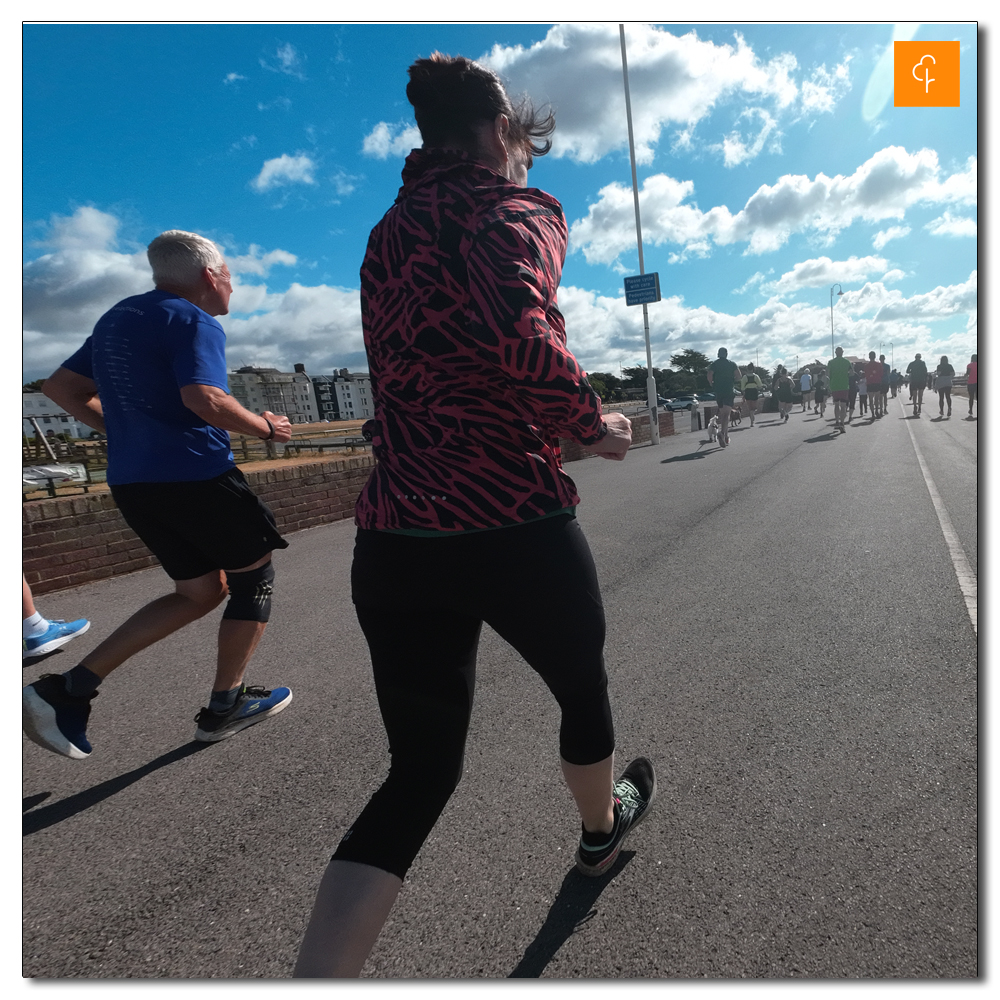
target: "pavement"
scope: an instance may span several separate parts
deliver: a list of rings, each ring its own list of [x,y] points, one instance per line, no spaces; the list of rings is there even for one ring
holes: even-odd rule
[[[692,431],[632,451],[622,463],[591,460],[567,466],[583,497],[578,514],[597,560],[608,621],[607,659],[620,765],[642,752],[658,767],[659,798],[608,878],[586,880],[572,869],[578,821],[557,769],[558,710],[541,681],[487,626],[481,644],[475,705],[462,782],[411,870],[363,976],[395,979],[563,978],[733,981],[746,979],[950,981],[978,976],[978,641],[925,472],[974,571],[978,552],[978,421],[911,416],[899,399],[881,421],[854,421],[842,435],[813,413],[743,422],[724,451]],[[133,658],[102,686],[88,731],[95,751],[86,761],[65,760],[23,740],[23,976],[42,978],[285,978],[290,974],[318,881],[339,838],[387,772],[388,758],[365,647],[348,595],[353,526],[342,522],[296,533],[278,554],[273,618],[247,677],[251,683],[288,684],[296,696],[287,711],[218,745],[195,744],[193,718],[208,696],[217,618],[212,615]],[[92,619],[91,631],[46,660],[24,666],[24,682],[70,667],[135,609],[166,590],[162,572],[149,570],[44,596],[43,615]]]

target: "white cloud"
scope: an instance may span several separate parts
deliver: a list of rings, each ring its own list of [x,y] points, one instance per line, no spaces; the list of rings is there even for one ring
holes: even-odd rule
[[[737,363],[757,359],[770,368],[777,360],[793,365],[795,357],[824,360],[830,356],[831,321],[829,303],[784,303],[774,297],[749,313],[729,314],[706,307],[686,307],[682,297],[672,296],[648,307],[654,367],[668,367],[670,355],[689,347],[713,357],[721,345]],[[977,349],[975,274],[965,283],[906,298],[875,281],[859,291],[847,292],[838,302],[835,314],[835,342],[851,354],[863,354],[891,341],[896,352],[908,350],[968,355]],[[641,311],[626,306],[623,297],[611,298],[568,285],[559,289],[559,305],[566,319],[568,344],[587,371],[617,370],[618,364],[644,363],[645,343]],[[929,323],[951,324],[947,330],[932,330]]]
[[[231,72],[225,77],[223,82],[226,84],[232,84],[238,81],[247,79],[242,75],[235,72]]]
[[[705,212],[687,202],[694,192],[694,182],[676,180],[662,173],[645,177],[639,196],[644,240],[652,244],[700,244],[709,238],[720,245],[747,241],[747,253],[758,254],[779,249],[795,231],[833,236],[859,219],[871,222],[889,218],[902,218],[909,207],[918,203],[947,203],[976,204],[977,160],[971,156],[964,168],[943,178],[936,151],[926,148],[913,153],[895,145],[876,152],[850,176],[784,175],[773,185],[762,185],[734,216],[727,206],[716,206]],[[574,222],[570,228],[572,250],[582,250],[589,263],[612,263],[618,255],[634,246],[634,213],[631,189],[616,182],[600,190],[598,201],[591,205],[587,216]]]
[[[269,102],[258,102],[257,107],[259,111],[266,111],[276,107],[287,109],[291,108],[293,102],[288,98],[283,96],[274,99]]]
[[[736,124],[745,119],[761,118],[760,132],[748,142],[744,142],[742,134],[736,129],[726,137],[721,145],[725,166],[732,167],[758,156],[773,133],[772,148],[776,147],[782,133],[776,132],[777,122],[766,110],[759,108],[747,108],[737,120]]]
[[[874,250],[881,251],[887,243],[894,239],[905,238],[911,231],[910,226],[892,226],[885,230],[880,230],[872,239]]]
[[[901,280],[906,277],[906,273],[899,269],[893,269],[886,272],[883,276],[881,280],[883,284],[887,284]]]
[[[119,222],[115,217],[89,206],[84,206],[77,209],[72,216],[62,216],[54,215],[50,217],[48,233],[43,243],[61,250],[106,250],[115,244]]]
[[[849,66],[852,57],[848,55],[831,71],[827,71],[825,64],[815,68],[809,79],[803,81],[801,89],[801,100],[802,108],[805,113],[831,113],[838,101],[851,89]]]
[[[825,256],[795,264],[792,270],[782,275],[777,281],[762,287],[763,290],[780,297],[803,288],[830,288],[834,283],[847,284],[865,280],[869,274],[886,271],[887,261],[883,258],[872,256],[861,258],[853,256],[844,261],[834,261]]]
[[[967,217],[952,216],[950,212],[946,210],[943,215],[929,222],[925,227],[932,235],[941,236],[966,237],[977,237],[977,221]]]
[[[422,141],[419,130],[416,125],[404,121],[391,125],[385,122],[379,122],[363,140],[362,153],[382,160],[387,159],[390,155],[405,156],[413,149],[422,146]]]
[[[286,251],[278,249],[263,254],[260,247],[255,244],[251,244],[246,255],[230,256],[226,257],[228,268],[233,275],[246,274],[251,274],[263,277],[267,275],[274,265],[293,266],[298,262],[296,256]]]
[[[347,174],[345,171],[341,170],[329,178],[334,185],[337,195],[341,197],[346,197],[355,191],[356,187],[355,182],[361,179],[359,176]]]
[[[303,67],[306,57],[299,53],[297,49],[290,43],[285,43],[277,48],[274,54],[273,62],[260,58],[260,65],[270,71],[292,76],[301,80],[305,79]]]
[[[314,161],[304,154],[293,156],[284,153],[280,157],[268,160],[264,164],[260,173],[250,184],[257,192],[264,192],[276,187],[299,183],[310,185],[316,184],[313,174],[316,168]]]
[[[274,366],[290,372],[294,363],[304,363],[311,373],[329,372],[337,366],[363,364],[364,349],[361,322],[359,291],[323,285],[307,287],[294,282],[285,293],[268,293],[262,304],[263,312],[246,318],[231,316],[221,320],[227,333],[227,359],[231,365],[258,364]]]
[[[626,25],[628,71],[637,161],[650,163],[664,128],[676,127],[675,147],[691,148],[695,126],[727,100],[768,104],[770,116],[812,114],[829,110],[849,88],[848,59],[829,73],[824,66],[814,70],[801,86],[796,82],[797,60],[789,53],[779,53],[766,60],[759,57],[738,32],[729,44],[700,39],[694,29],[681,36],[651,25]],[[543,40],[529,47],[497,45],[479,59],[504,77],[512,94],[528,93],[536,104],[552,104],[558,122],[552,154],[590,163],[627,144],[619,31],[616,25],[579,23],[554,25]]]
[[[766,275],[762,272],[755,272],[740,288],[732,290],[732,294],[744,294],[756,285],[759,285],[766,280]]]

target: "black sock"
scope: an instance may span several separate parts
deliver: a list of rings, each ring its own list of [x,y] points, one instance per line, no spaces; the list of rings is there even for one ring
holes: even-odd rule
[[[209,710],[217,714],[225,714],[232,710],[243,685],[241,685],[230,690],[221,692],[213,691],[209,705]]]
[[[97,675],[81,664],[63,674],[66,684],[67,693],[72,697],[87,697],[93,693],[102,682],[102,678]]]

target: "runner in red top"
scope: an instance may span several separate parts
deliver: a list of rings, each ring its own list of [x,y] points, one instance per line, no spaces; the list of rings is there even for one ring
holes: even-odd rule
[[[864,365],[872,417],[872,423],[877,418],[883,416],[885,411],[885,403],[880,391],[883,378],[883,364],[877,359],[874,351],[869,351],[869,361]]]
[[[567,346],[563,320],[555,300],[568,238],[562,208],[549,194],[526,186],[533,155],[547,153],[555,120],[538,116],[527,102],[513,107],[496,73],[464,58],[436,55],[411,65],[407,91],[424,143],[408,156],[398,199],[371,233],[361,275],[362,320],[377,413],[368,426],[378,464],[359,500],[351,595],[371,654],[375,687],[391,756],[388,776],[345,832],[323,878],[296,965],[296,978],[357,977],[403,884],[405,875],[460,780],[473,700],[478,639],[484,621],[509,643],[542,678],[560,706],[559,762],[582,822],[575,864],[583,875],[600,876],[612,870],[626,835],[646,814],[656,792],[652,763],[640,756],[614,781],[615,738],[603,654],[605,623],[596,568],[575,516],[576,488],[559,464],[558,437],[572,438],[605,458],[623,459],[631,442],[630,422],[619,413],[602,414],[600,401]],[[525,806],[534,811],[551,807],[543,800]]]

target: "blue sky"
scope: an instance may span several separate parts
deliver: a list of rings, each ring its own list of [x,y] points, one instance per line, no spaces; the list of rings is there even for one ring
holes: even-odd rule
[[[226,326],[230,364],[305,365],[311,373],[365,368],[358,301],[358,271],[368,232],[394,200],[405,153],[419,142],[404,91],[409,62],[437,50],[484,59],[508,81],[510,92],[553,104],[557,121],[553,153],[537,160],[528,180],[561,200],[572,235],[559,295],[571,348],[591,372],[645,362],[641,309],[624,306],[621,278],[638,270],[617,24],[414,25],[220,24],[215,25],[37,24],[23,28],[24,378],[45,377],[82,342],[101,313],[121,298],[151,287],[144,246],[159,232],[173,227],[201,232],[223,245],[237,284]],[[627,25],[627,39],[646,270],[659,272],[663,301],[649,307],[654,365],[666,367],[672,354],[689,347],[713,356],[724,345],[735,360],[793,364],[830,356],[830,286],[837,281],[846,292],[834,309],[835,339],[851,355],[881,349],[901,367],[918,351],[965,364],[977,345],[977,47],[975,25]],[[961,41],[961,108],[895,109],[885,55],[894,37]]]

